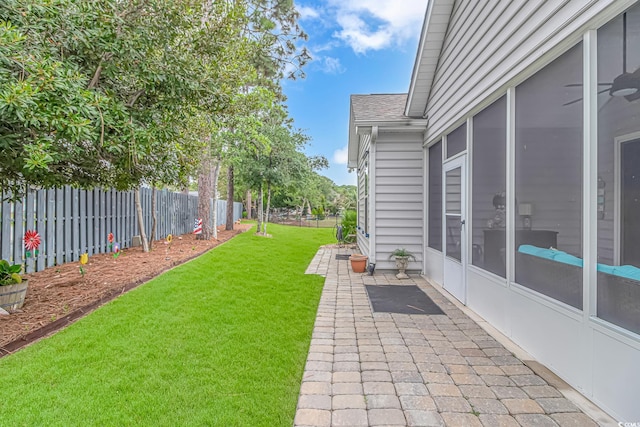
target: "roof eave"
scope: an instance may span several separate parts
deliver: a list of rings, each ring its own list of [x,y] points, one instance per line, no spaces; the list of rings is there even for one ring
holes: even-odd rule
[[[359,139],[357,135],[357,130],[354,121],[353,103],[351,100],[350,105],[349,128],[348,146],[347,149],[348,158],[347,163],[347,167],[351,169],[357,167],[358,148]]]
[[[437,69],[437,65],[423,65],[423,57],[428,54],[435,59],[436,64],[441,52],[444,40],[444,33],[436,28],[447,28],[451,17],[451,13],[455,0],[429,0],[428,3],[415,62],[412,73],[411,81],[404,112],[406,116],[411,116],[413,111],[414,116],[417,112],[413,105],[417,82],[420,76],[426,74],[428,80],[432,81]],[[426,53],[427,43],[432,40],[437,42],[437,52],[433,49]],[[420,105],[420,115],[424,118],[426,110],[426,101],[424,105]],[[421,98],[425,96],[427,101],[431,87],[430,85]],[[428,70],[424,70],[423,67],[428,67]],[[438,13],[434,12],[438,7]],[[441,20],[446,17],[444,21]]]
[[[428,0],[425,18],[421,32],[420,38],[420,42],[417,50],[416,57],[414,64],[408,93],[407,100],[405,107],[405,115],[409,116],[409,106],[412,100],[415,88],[416,78],[421,60],[423,51],[423,47],[425,43],[427,35],[428,23],[429,22],[433,7],[433,3],[437,0]]]
[[[355,127],[368,127],[377,126],[382,129],[383,128],[389,128],[410,127],[421,128],[425,127],[428,123],[428,119],[416,118],[405,118],[407,119],[389,120],[367,120],[359,121],[355,123]]]

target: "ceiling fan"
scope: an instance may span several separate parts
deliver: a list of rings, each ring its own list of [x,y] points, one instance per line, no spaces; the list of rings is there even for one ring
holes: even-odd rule
[[[608,86],[608,88],[598,91],[598,94],[609,92],[609,95],[613,97],[623,97],[630,102],[640,98],[640,68],[632,72],[627,72],[627,13],[623,13],[623,42],[622,51],[623,63],[622,65],[623,73],[619,75],[610,83],[598,83],[598,86]],[[581,98],[562,104],[565,106],[573,104],[583,100]],[[565,87],[582,87],[584,84],[577,83],[565,85]]]

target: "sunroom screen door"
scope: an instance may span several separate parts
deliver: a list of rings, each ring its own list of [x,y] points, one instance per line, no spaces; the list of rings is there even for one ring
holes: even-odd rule
[[[465,216],[466,208],[466,154],[445,164],[443,168],[443,206],[444,212],[443,219],[444,265],[444,288],[462,302],[466,304],[466,282],[465,273],[467,248],[466,247],[466,220]]]

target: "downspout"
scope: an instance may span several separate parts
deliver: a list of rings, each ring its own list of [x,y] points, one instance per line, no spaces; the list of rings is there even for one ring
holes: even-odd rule
[[[378,135],[378,126],[373,126],[372,128],[370,145],[369,150],[369,166],[370,170],[369,187],[369,203],[372,208],[370,211],[370,223],[369,228],[370,238],[369,243],[370,247],[369,262],[375,264],[377,256],[376,239],[376,212],[377,214],[376,202],[376,143]]]

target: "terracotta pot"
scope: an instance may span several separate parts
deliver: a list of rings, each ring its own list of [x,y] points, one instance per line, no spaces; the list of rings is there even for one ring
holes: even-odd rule
[[[350,256],[350,260],[352,269],[354,273],[364,273],[366,270],[367,263],[368,259],[368,257],[361,254],[355,254]]]
[[[22,283],[18,284],[0,286],[0,307],[8,311],[16,310],[23,306],[27,291],[28,285],[28,281],[23,279]]]

